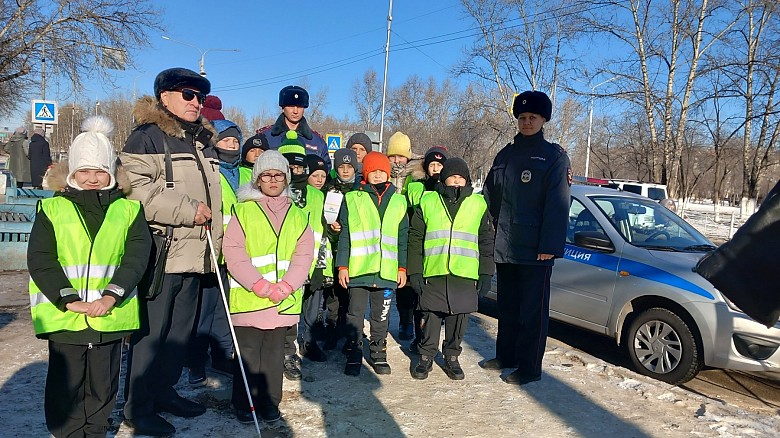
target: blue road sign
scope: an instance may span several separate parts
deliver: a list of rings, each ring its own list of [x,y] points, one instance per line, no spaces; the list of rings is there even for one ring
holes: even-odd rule
[[[339,134],[326,134],[326,141],[328,150],[337,150],[341,148],[342,140],[342,136]]]
[[[34,100],[32,102],[32,122],[39,124],[58,124],[57,101]]]

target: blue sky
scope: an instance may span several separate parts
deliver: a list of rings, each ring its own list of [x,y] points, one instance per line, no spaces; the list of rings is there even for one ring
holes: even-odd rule
[[[138,95],[151,93],[155,75],[165,68],[180,66],[197,70],[200,53],[198,49],[163,39],[163,34],[202,49],[239,49],[239,52],[208,51],[205,57],[205,68],[213,90],[222,100],[224,105],[239,107],[250,117],[264,107],[276,112],[279,88],[306,80],[313,92],[328,87],[328,104],[324,111],[338,117],[354,116],[350,106],[350,91],[353,84],[369,68],[376,70],[381,81],[384,63],[388,0],[301,1],[297,2],[223,0],[219,2],[196,0],[174,0],[159,3],[164,9],[162,27],[166,30],[150,34],[150,47],[132,53],[135,64],[134,69],[111,72],[111,82],[97,79],[88,82],[88,88],[80,99],[94,102],[116,93],[132,93],[135,80]],[[395,0],[393,6],[393,20],[388,80],[389,87],[400,85],[409,75],[433,76],[440,80],[448,76],[450,68],[462,58],[463,48],[471,43],[470,32],[460,32],[471,27],[471,21],[465,17],[458,0],[428,2]],[[46,97],[64,102],[73,99],[66,83],[57,84],[50,81]],[[0,126],[16,126],[29,105],[24,105],[18,117],[2,121]]]

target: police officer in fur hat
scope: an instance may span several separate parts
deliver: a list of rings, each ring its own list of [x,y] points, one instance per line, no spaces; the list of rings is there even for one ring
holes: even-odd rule
[[[496,347],[496,357],[481,364],[483,368],[497,370],[511,368],[515,370],[504,378],[507,383],[521,385],[540,380],[542,359],[545,349],[549,315],[550,279],[555,257],[563,257],[567,229],[570,198],[571,170],[569,157],[560,146],[545,140],[543,127],[552,117],[552,103],[545,93],[538,91],[525,91],[514,98],[513,114],[518,120],[519,133],[497,155],[485,182],[484,193],[496,230],[494,251],[497,277],[499,320]]]
[[[286,138],[286,132],[292,130],[296,131],[300,140],[303,144],[307,154],[317,155],[325,161],[330,171],[331,161],[325,141],[321,135],[312,129],[304,115],[305,109],[309,107],[309,94],[304,88],[294,85],[290,85],[280,89],[278,102],[282,112],[273,125],[269,125],[259,129],[257,133],[264,133],[268,141],[270,149],[278,149]]]

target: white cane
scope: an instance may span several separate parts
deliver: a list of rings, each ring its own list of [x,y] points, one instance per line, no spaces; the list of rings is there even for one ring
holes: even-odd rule
[[[230,316],[229,306],[222,279],[218,266],[218,262],[212,238],[210,224],[206,224],[205,228],[212,261],[214,265],[224,307],[227,317],[236,355],[240,369],[251,412],[258,436],[262,438],[258,420],[256,414],[246,374],[241,357],[239,346],[236,336],[235,330]]]

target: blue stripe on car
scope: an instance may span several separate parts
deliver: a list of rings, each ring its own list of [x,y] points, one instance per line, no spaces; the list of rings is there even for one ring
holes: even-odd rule
[[[619,264],[621,270],[625,270],[634,276],[678,288],[704,297],[710,299],[714,299],[714,296],[706,290],[678,276],[644,263],[626,259],[621,260],[619,257],[603,253],[592,252],[567,244],[565,249],[564,258],[576,262],[598,267],[615,272],[617,272]]]

